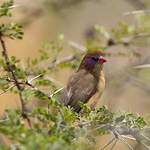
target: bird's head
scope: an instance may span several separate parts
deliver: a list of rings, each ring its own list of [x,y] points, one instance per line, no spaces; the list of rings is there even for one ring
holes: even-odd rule
[[[94,75],[96,76],[99,75],[103,67],[103,63],[107,62],[106,61],[106,58],[104,56],[102,52],[98,51],[91,51],[93,52],[88,52],[84,57],[81,63],[78,71],[81,69],[85,69],[90,72]]]

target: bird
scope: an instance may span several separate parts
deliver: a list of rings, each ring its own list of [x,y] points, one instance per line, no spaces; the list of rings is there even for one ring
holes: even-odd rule
[[[79,113],[81,110],[82,109],[79,104],[79,101],[85,104],[91,108],[95,108],[96,105],[102,94],[105,87],[105,80],[103,70],[103,65],[106,61],[106,59],[101,51],[90,51],[86,53],[86,54],[83,58],[79,67],[76,73],[70,78],[66,87],[62,92],[62,93],[58,99],[60,103],[66,106],[70,106],[75,112]]]

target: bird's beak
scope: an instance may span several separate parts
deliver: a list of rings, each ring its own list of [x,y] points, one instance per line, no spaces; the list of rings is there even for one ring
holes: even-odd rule
[[[99,63],[105,63],[107,61],[105,57],[104,56],[100,56],[99,59]]]

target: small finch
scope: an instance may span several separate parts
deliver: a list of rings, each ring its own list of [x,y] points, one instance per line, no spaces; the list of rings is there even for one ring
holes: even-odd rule
[[[103,63],[107,62],[106,61],[105,57],[104,57],[102,52],[98,51],[91,51],[93,52],[88,52],[84,57],[80,65],[78,70],[70,79],[68,83],[66,88],[63,91],[63,92],[59,98],[60,103],[64,104],[66,106],[71,106],[75,112],[79,113],[81,109],[81,108],[78,103],[78,101],[80,101],[88,105],[89,107],[94,108],[100,98],[101,95],[105,87],[105,80],[103,72]]]

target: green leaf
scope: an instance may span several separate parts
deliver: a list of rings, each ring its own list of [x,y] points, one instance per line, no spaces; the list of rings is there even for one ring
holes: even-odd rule
[[[9,12],[9,8],[11,5],[12,7],[14,3],[13,0],[9,0],[8,2],[4,2],[0,7],[1,8],[3,9],[0,9],[0,17],[5,16],[11,17],[13,15]]]

